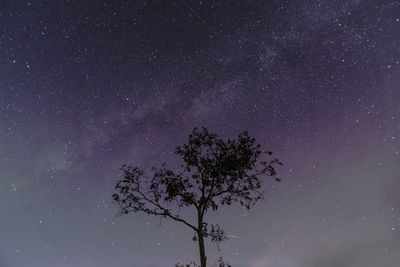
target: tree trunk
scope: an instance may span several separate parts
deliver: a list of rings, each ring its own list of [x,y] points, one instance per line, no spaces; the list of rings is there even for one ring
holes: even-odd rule
[[[204,242],[203,230],[201,229],[198,234],[198,241],[199,245],[200,259],[201,267],[206,267],[206,262],[207,258],[206,258]]]
[[[205,252],[204,240],[203,223],[203,218],[200,209],[198,211],[198,233],[197,231],[198,237],[199,249],[200,255],[200,259],[201,267],[206,267],[206,260],[207,260]]]

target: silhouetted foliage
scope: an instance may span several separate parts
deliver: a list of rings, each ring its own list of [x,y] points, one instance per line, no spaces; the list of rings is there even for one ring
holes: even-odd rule
[[[221,257],[219,257],[218,261],[217,259],[217,263],[216,267],[233,267]]]
[[[217,263],[211,266],[218,267],[233,267],[221,257],[220,256],[216,262]],[[178,263],[173,267],[201,267],[195,263],[193,261],[188,264],[182,264]]]
[[[205,128],[194,128],[188,139],[188,143],[177,147],[175,153],[183,159],[182,171],[178,173],[167,168],[165,163],[158,167],[152,167],[152,176],[146,176],[145,171],[139,168],[125,165],[121,167],[123,174],[123,179],[118,181],[115,187],[117,192],[113,195],[113,199],[119,206],[122,214],[127,214],[131,212],[143,212],[147,214],[167,217],[184,224],[195,231],[193,240],[198,242],[199,246],[201,267],[206,267],[206,258],[204,244],[204,239],[209,237],[214,242],[221,242],[227,239],[227,235],[219,226],[206,223],[203,218],[209,209],[216,211],[220,206],[229,205],[235,202],[249,209],[264,196],[262,195],[260,176],[273,176],[277,182],[281,180],[276,177],[275,165],[283,165],[277,158],[269,159],[273,152],[261,150],[261,145],[256,143],[254,138],[249,137],[248,132],[244,131],[235,139],[223,140],[215,134],[211,133]],[[194,207],[197,214],[197,222],[191,222],[179,216],[179,213],[174,211],[174,207],[189,207]]]

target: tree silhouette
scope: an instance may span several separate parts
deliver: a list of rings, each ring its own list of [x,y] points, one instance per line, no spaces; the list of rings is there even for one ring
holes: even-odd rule
[[[188,139],[188,143],[177,147],[175,153],[183,159],[180,172],[175,172],[167,168],[165,163],[158,167],[152,167],[152,176],[146,176],[145,171],[138,167],[122,165],[123,178],[117,182],[115,187],[116,191],[113,198],[120,208],[120,214],[126,214],[133,212],[143,212],[149,215],[153,215],[167,217],[184,224],[195,232],[193,240],[198,241],[201,267],[205,267],[207,261],[204,242],[205,238],[210,238],[214,242],[220,242],[227,239],[227,234],[217,225],[208,224],[205,220],[205,215],[209,210],[216,211],[220,206],[229,205],[236,202],[250,210],[263,196],[260,177],[265,176],[274,177],[276,181],[281,181],[276,176],[275,166],[283,164],[276,158],[271,159],[272,151],[261,151],[261,145],[253,138],[249,137],[248,132],[244,131],[238,135],[237,139],[229,139],[225,141],[215,134],[204,128],[194,128]],[[177,210],[183,207],[191,207],[195,209],[198,219],[194,222],[182,218]]]

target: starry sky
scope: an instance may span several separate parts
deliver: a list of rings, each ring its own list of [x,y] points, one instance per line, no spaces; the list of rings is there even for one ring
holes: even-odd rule
[[[181,161],[173,152],[175,147],[184,143],[194,126],[204,126],[224,138],[233,137],[245,129],[266,149],[272,150],[285,165],[277,170],[282,182],[264,179],[265,200],[248,211],[235,205],[207,215],[208,222],[220,224],[232,238],[217,247],[210,242],[206,246],[209,264],[221,255],[234,266],[251,267],[397,267],[400,260],[400,57],[400,2],[396,0],[366,0],[176,1],[158,0],[144,1],[4,0],[0,5],[0,267],[83,267],[161,267],[198,260],[198,245],[192,241],[193,232],[176,222],[140,214],[118,216],[111,197],[122,163],[152,167],[163,162],[173,165]],[[182,210],[182,216],[190,217],[190,211]]]

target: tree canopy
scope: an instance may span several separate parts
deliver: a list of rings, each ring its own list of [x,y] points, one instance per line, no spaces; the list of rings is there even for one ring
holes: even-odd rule
[[[206,267],[206,259],[204,243],[204,238],[211,238],[211,241],[220,242],[226,240],[227,236],[218,224],[208,224],[205,220],[205,215],[209,210],[216,211],[219,207],[236,203],[249,209],[255,205],[263,196],[261,177],[268,176],[272,177],[277,181],[281,181],[277,176],[276,165],[283,165],[278,159],[271,157],[272,151],[261,151],[261,145],[245,131],[239,134],[237,138],[224,140],[217,135],[209,132],[207,128],[194,128],[185,145],[176,147],[175,153],[182,158],[181,170],[177,172],[169,169],[164,162],[160,167],[153,167],[149,176],[142,168],[125,165],[121,167],[123,178],[117,181],[113,198],[120,208],[121,214],[127,214],[131,212],[143,212],[149,215],[163,216],[184,224],[196,232],[194,238],[199,244],[201,267]],[[195,209],[197,216],[197,221],[190,221],[180,216],[176,207],[191,207]]]

